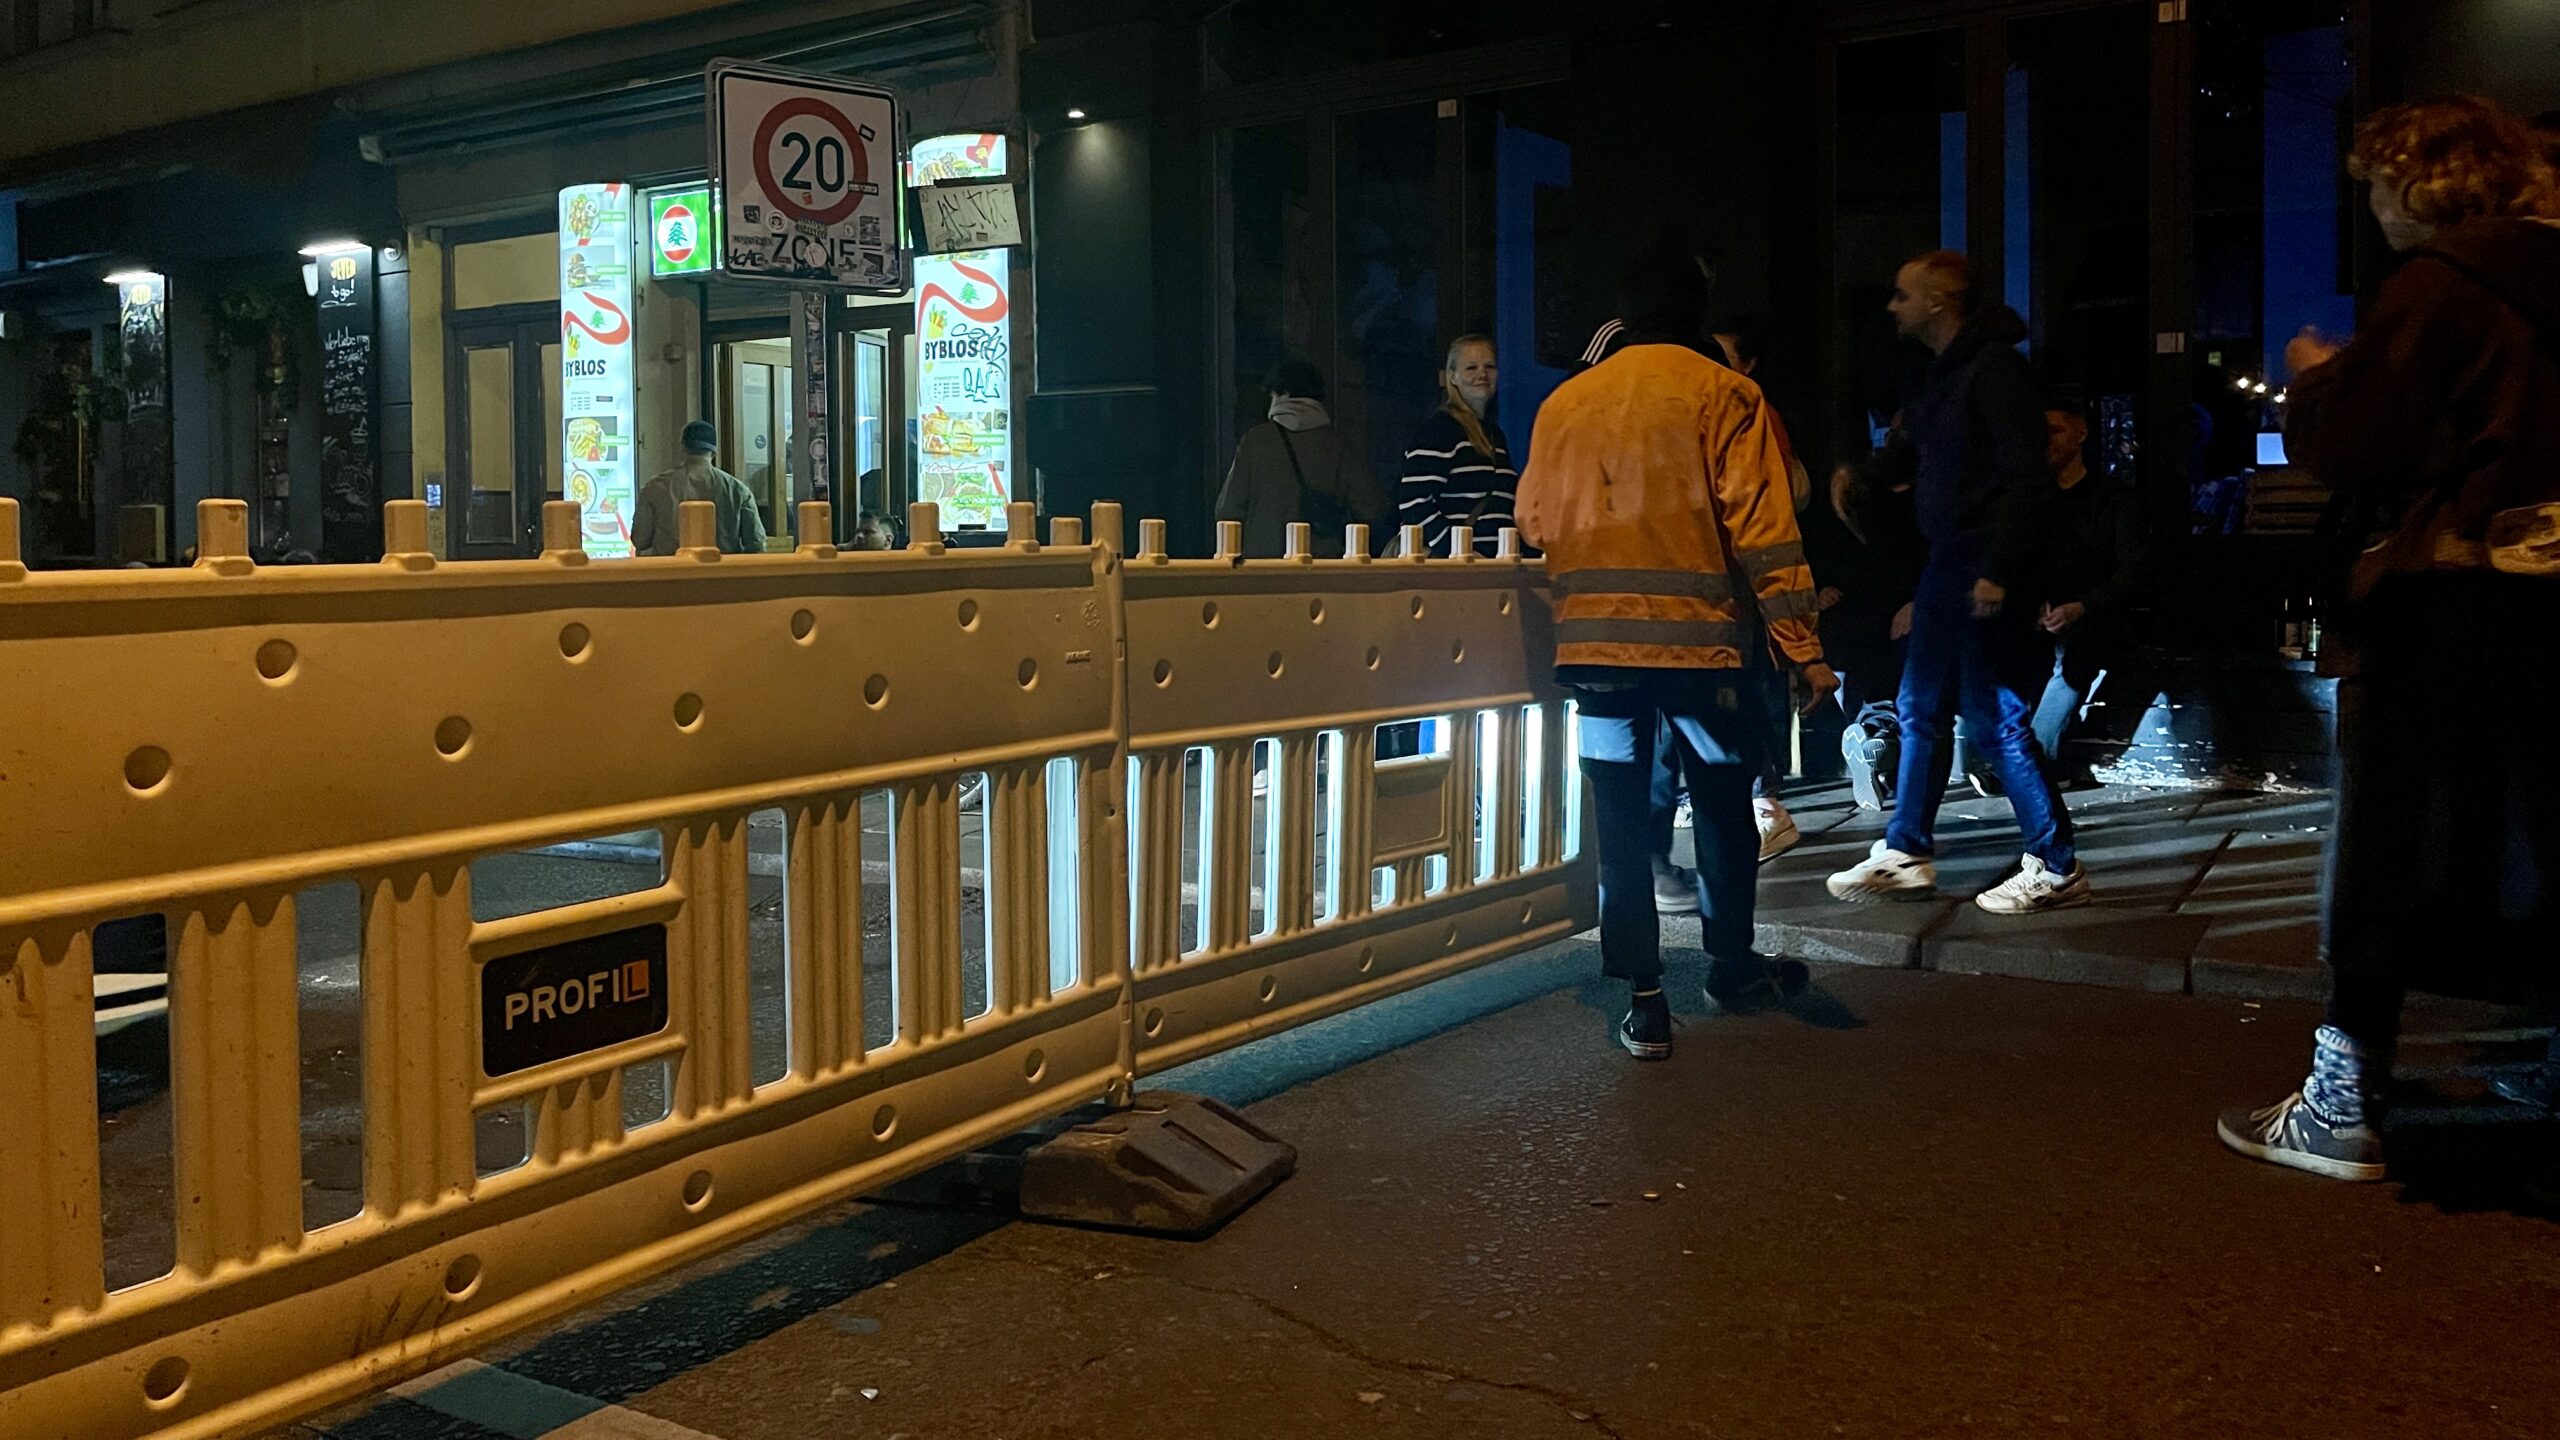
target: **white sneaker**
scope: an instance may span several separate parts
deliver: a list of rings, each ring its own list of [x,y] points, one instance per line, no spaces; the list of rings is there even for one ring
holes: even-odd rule
[[[1801,831],[1783,805],[1772,802],[1755,807],[1755,820],[1759,837],[1758,861],[1763,864],[1797,845],[1802,839]]]
[[[2018,870],[1997,886],[1976,896],[1977,907],[1992,914],[2019,915],[2089,904],[2091,893],[2085,867],[2076,863],[2068,875],[2057,874],[2036,856],[2023,856]]]
[[[1885,841],[1875,842],[1868,859],[1828,878],[1827,888],[1833,897],[1840,900],[1919,899],[1934,896],[1937,882],[1934,861],[1928,857],[1911,855],[1891,848]]]
[[[1696,872],[1677,866],[1662,857],[1653,857],[1653,889],[1658,913],[1673,916],[1700,914]]]

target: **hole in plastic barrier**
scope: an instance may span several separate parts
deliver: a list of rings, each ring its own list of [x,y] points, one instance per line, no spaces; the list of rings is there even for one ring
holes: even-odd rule
[[[355,882],[342,882],[300,892],[294,906],[299,1030],[303,1225],[314,1232],[356,1217],[363,1205],[362,989],[363,893]]]
[[[621,1111],[625,1133],[635,1133],[666,1121],[672,1115],[674,1067],[673,1057],[661,1057],[625,1066],[621,1072]]]
[[[175,1170],[171,1131],[172,1050],[167,1016],[175,951],[183,930],[183,918],[155,912],[100,921],[90,933],[94,988],[100,998],[95,1026],[98,1119],[99,1211],[105,1288],[111,1292],[158,1280],[175,1266]]]
[[[167,751],[157,746],[142,746],[129,753],[124,766],[124,775],[129,788],[139,794],[151,794],[158,790],[169,778],[173,765],[171,757]]]
[[[478,858],[469,866],[473,921],[483,923],[654,889],[666,882],[665,841],[661,831],[645,830],[590,838],[527,851],[503,852]]]
[[[748,998],[750,1013],[750,1080],[758,1089],[784,1077],[790,1070],[788,995],[788,972],[797,959],[789,953],[788,882],[791,816],[779,807],[751,812],[745,825],[745,881],[748,898]]]

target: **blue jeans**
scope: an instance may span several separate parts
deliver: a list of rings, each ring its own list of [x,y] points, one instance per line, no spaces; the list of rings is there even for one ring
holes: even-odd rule
[[[2030,726],[2034,709],[2051,666],[2051,649],[2017,612],[1977,621],[1970,612],[1970,591],[1978,569],[1970,564],[1931,564],[1918,591],[1898,707],[1902,741],[1896,805],[1885,839],[1891,848],[1913,855],[1934,855],[1933,827],[1948,777],[1947,758],[1954,718],[1961,712],[1969,739],[1989,756],[2019,823],[2025,851],[2064,874],[2077,864],[2071,821],[2039,758]]]
[[[1601,941],[1604,974],[1644,988],[1662,975],[1659,927],[1650,860],[1657,753],[1667,731],[1673,762],[1685,777],[1693,808],[1704,946],[1712,972],[1757,965],[1752,949],[1758,840],[1750,799],[1765,731],[1759,682],[1733,671],[1626,669],[1626,689],[1578,689],[1580,770],[1590,785],[1601,879]]]

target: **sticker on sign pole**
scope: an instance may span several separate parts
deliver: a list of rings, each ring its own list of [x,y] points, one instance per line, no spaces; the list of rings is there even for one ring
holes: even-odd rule
[[[900,294],[907,286],[907,262],[897,225],[904,203],[897,95],[884,87],[824,75],[730,61],[714,61],[706,74],[711,168],[717,205],[718,269],[731,278],[880,294]]]

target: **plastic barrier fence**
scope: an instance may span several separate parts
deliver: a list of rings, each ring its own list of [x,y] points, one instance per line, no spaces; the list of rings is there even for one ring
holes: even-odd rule
[[[1577,931],[1594,915],[1560,697],[1551,687],[1541,572],[1520,560],[1163,562],[1160,526],[1126,566],[1116,506],[1039,544],[1020,505],[1003,549],[724,557],[710,546],[710,506],[687,506],[676,558],[589,565],[571,506],[550,507],[540,560],[440,566],[415,502],[390,506],[381,565],[261,568],[247,561],[240,502],[206,502],[194,569],[29,575],[17,562],[15,506],[0,510],[0,1095],[0,1435],[241,1436],[391,1384],[782,1222],[1127,1087],[1134,1075]],[[93,1039],[94,971],[140,927],[161,936],[169,976],[165,1098],[115,1098],[114,1038]],[[1438,716],[1427,751],[1380,763],[1376,726]],[[829,534],[825,506],[807,506],[800,533]]]
[[[1159,525],[1149,521],[1127,571],[1133,891],[1139,1070],[1160,1069],[1586,928],[1596,911],[1589,867],[1573,864],[1581,787],[1567,761],[1569,712],[1552,678],[1552,643],[1542,567],[1529,560],[1476,558],[1470,533],[1456,533],[1453,560],[1421,560],[1419,526],[1405,532],[1403,559],[1312,560],[1301,538],[1290,558],[1237,560],[1232,529],[1214,561],[1166,560]],[[1380,742],[1421,752],[1380,760]]]

